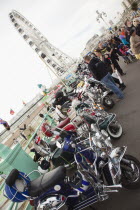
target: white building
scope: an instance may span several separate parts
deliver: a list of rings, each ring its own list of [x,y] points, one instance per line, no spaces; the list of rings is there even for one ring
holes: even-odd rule
[[[86,44],[85,48],[82,52],[81,55],[83,57],[93,50],[95,46],[96,46],[99,41],[99,35],[97,34],[95,34],[91,39],[90,38]]]

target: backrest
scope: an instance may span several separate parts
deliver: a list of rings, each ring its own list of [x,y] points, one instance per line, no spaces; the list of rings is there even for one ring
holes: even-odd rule
[[[25,190],[26,185],[23,179],[19,178],[21,179],[16,179],[15,184],[15,186],[18,192],[24,192]]]
[[[17,169],[13,169],[10,173],[6,179],[6,181],[5,181],[8,186],[12,187],[17,179],[18,179],[19,171]]]

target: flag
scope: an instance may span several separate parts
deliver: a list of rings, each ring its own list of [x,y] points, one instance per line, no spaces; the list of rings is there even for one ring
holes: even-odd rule
[[[14,115],[15,112],[11,109],[10,110],[10,114],[13,115]]]
[[[25,105],[27,104],[23,101],[22,100],[23,105]]]

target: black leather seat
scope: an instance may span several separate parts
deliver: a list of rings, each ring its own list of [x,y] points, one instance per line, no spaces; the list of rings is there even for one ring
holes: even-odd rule
[[[35,197],[40,195],[45,192],[50,188],[54,186],[64,179],[66,175],[66,168],[64,166],[60,166],[55,169],[43,175],[36,179],[31,182],[29,188],[29,192],[30,196]]]

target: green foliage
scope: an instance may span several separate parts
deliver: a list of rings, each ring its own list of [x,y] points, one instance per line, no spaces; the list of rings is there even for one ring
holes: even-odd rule
[[[29,139],[30,139],[32,135],[30,134],[26,137]]]
[[[136,11],[138,10],[138,3],[137,2],[133,2],[131,5],[131,10]]]

